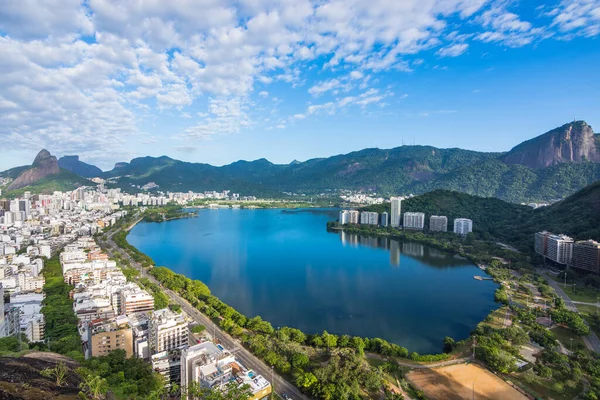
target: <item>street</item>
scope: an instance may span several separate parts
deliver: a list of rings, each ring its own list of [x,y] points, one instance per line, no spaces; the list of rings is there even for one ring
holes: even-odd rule
[[[236,351],[235,356],[240,359],[245,366],[252,369],[259,374],[272,383],[274,392],[279,395],[285,393],[293,399],[300,399],[309,400],[309,398],[300,392],[298,388],[280,376],[269,366],[255,356],[241,345],[241,343],[222,330],[218,325],[214,324],[210,318],[200,312],[187,301],[171,290],[163,288],[164,293],[174,302],[180,305],[183,311],[192,319],[197,323],[205,326],[207,330],[211,335],[215,332],[215,339],[223,345],[228,350],[232,352]],[[141,275],[156,284],[162,287],[161,283],[156,280],[152,275],[147,274],[145,270],[124,251],[116,245],[112,239],[118,231],[108,232],[108,243],[112,247],[107,249],[110,257],[114,257],[114,251],[119,252],[124,258],[130,262],[131,266],[139,270]]]
[[[545,276],[550,286],[555,290],[559,297],[561,297],[565,303],[566,308],[572,311],[579,313],[579,310],[573,302],[560,286],[552,279],[544,274],[543,270],[541,273]],[[583,337],[585,343],[589,345],[590,349],[591,350],[597,353],[600,353],[600,340],[594,332],[590,330],[590,334]],[[589,326],[585,320],[583,321]]]

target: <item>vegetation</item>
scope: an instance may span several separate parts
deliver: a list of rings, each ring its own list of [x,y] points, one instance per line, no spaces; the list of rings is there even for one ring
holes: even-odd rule
[[[153,372],[150,364],[141,359],[135,357],[127,358],[124,350],[115,350],[105,356],[92,358],[82,362],[82,368],[77,371],[82,377],[87,391],[93,393],[97,396],[106,390],[110,389],[114,396],[119,399],[148,399],[154,394],[162,391],[164,386],[163,378],[158,374]]]
[[[47,348],[52,351],[69,356],[77,360],[81,360],[83,356],[81,349],[81,342],[77,327],[78,322],[73,310],[72,305],[73,301],[69,298],[69,293],[72,287],[65,283],[63,278],[61,265],[57,255],[47,260],[46,261],[42,273],[45,279],[45,284],[43,290],[46,296],[42,303],[43,306],[41,311],[45,318],[45,337],[48,342],[47,346],[41,346],[40,349]]]
[[[151,222],[161,222],[175,219],[186,218],[196,216],[196,213],[193,213],[185,211],[178,205],[166,205],[168,206],[155,207],[147,208],[143,215],[144,221]]]
[[[51,194],[55,191],[70,191],[82,186],[95,186],[95,183],[92,182],[75,174],[65,170],[61,170],[58,174],[46,177],[31,185],[24,188],[8,191],[3,190],[3,194],[9,198],[14,198],[22,196],[27,191],[33,194]]]

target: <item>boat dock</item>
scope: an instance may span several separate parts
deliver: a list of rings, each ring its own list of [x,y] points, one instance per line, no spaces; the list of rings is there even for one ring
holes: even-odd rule
[[[474,279],[482,281],[485,280],[492,280],[494,279],[490,277],[474,276]]]

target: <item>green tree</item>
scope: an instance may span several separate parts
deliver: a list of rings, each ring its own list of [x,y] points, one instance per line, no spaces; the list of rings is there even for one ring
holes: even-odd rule
[[[449,353],[452,352],[455,346],[455,342],[453,338],[447,336],[444,340],[444,351],[445,353]]]

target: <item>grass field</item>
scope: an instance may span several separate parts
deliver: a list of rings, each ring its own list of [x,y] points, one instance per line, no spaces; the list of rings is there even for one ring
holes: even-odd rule
[[[590,287],[576,286],[573,292],[573,285],[568,283],[566,287],[563,283],[559,283],[559,287],[560,285],[572,301],[578,301],[590,303],[594,303],[595,304],[600,296],[600,291],[596,289]]]
[[[427,398],[433,400],[450,400],[475,399],[494,400],[498,399],[509,400],[524,400],[528,398],[522,394],[497,376],[485,369],[475,364],[459,364],[435,369],[417,370],[409,372],[406,376],[411,383],[424,393]]]
[[[573,338],[573,350],[577,349],[579,344],[585,347],[585,345],[582,338],[573,333],[567,329],[560,326],[557,326],[551,329],[551,331],[555,336],[557,340],[558,340],[569,350],[571,350],[571,343],[570,339]]]

